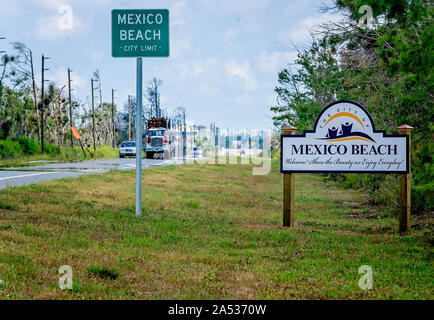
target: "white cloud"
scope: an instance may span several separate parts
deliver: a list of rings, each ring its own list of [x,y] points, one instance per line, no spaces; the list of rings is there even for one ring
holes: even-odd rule
[[[100,52],[92,52],[90,56],[90,60],[95,63],[97,63],[101,61],[104,57],[104,55]]]
[[[200,0],[199,2],[202,7],[209,10],[219,10],[235,12],[244,12],[252,10],[257,10],[262,9],[270,4],[272,2],[269,0],[248,0],[226,1],[220,1]]]
[[[205,95],[214,95],[219,94],[219,91],[215,86],[207,84],[208,83],[202,83],[195,89],[199,92]]]
[[[35,2],[35,3],[44,7],[54,9],[57,11],[58,8],[63,5],[70,5],[74,7],[77,6],[85,5],[89,6],[89,4],[90,4],[88,0],[76,0],[72,1],[62,0],[38,0],[37,2],[30,0],[32,3]],[[91,3],[94,4],[102,6],[107,6],[112,5],[114,4],[112,0],[92,0]]]
[[[19,13],[22,9],[18,4],[18,2],[16,1],[4,0],[0,0],[0,13],[3,13],[9,15],[15,15]]]
[[[237,37],[239,37],[240,33],[240,29],[236,28],[229,28],[224,32],[222,37],[220,40],[222,46],[225,47],[232,46],[235,41],[237,41]]]
[[[218,63],[218,60],[214,58],[210,57],[211,58],[208,58],[203,61],[198,61],[181,64],[179,67],[181,71],[180,72],[179,74],[181,79],[186,77],[189,76],[197,76],[201,75],[205,73],[208,74],[214,71]]]
[[[160,101],[161,105],[166,105],[170,103],[170,99],[169,96],[165,95],[163,95],[160,97]]]
[[[60,28],[59,23],[59,16],[52,16],[40,18],[36,20],[35,25],[34,31],[37,39],[42,40],[49,40],[47,41],[55,40],[61,37],[66,37],[76,33],[83,30],[83,25],[79,19],[74,16],[74,20],[72,29],[64,29]]]
[[[240,105],[247,106],[252,105],[252,103],[253,101],[251,96],[249,95],[238,95],[240,96],[236,96],[233,100],[234,101],[238,104]]]
[[[263,51],[260,55],[255,58],[255,67],[264,72],[274,72],[272,73],[278,72],[289,64],[294,62],[294,61],[297,56],[297,52],[292,51],[290,52],[273,52]]]
[[[186,75],[197,76],[203,73],[204,73],[205,70],[203,65],[199,63],[196,63],[189,67],[184,68],[180,75],[181,77],[182,78],[186,76]]]
[[[312,7],[312,3],[306,0],[294,0],[296,1],[292,1],[288,4],[286,6],[284,10],[284,14],[288,16],[300,15],[301,12],[300,11],[309,7]]]
[[[68,75],[67,68],[57,68],[50,70],[46,73],[46,79],[50,81],[54,81],[57,87],[61,88],[62,87],[66,85],[67,85],[68,79]],[[72,73],[71,71],[71,81],[72,79],[71,87],[74,88],[84,88],[87,84],[85,79],[80,76],[80,75],[73,71]]]
[[[59,8],[60,6],[64,4],[62,0],[41,0],[39,1],[38,1],[40,5],[50,8],[55,9]]]
[[[184,1],[179,1],[172,4],[174,5],[169,6],[170,14],[170,23],[171,27],[175,27],[185,25],[187,24],[186,15],[187,11],[184,9],[186,9],[186,5]]]
[[[241,93],[241,94],[229,97],[229,101],[235,105],[236,105],[237,112],[243,112],[241,113],[250,112],[256,107],[254,106],[258,104],[254,97],[250,94]]]
[[[245,61],[240,63],[234,60],[229,60],[225,65],[225,70],[228,75],[232,77],[240,78],[240,79],[244,80],[244,89],[247,91],[252,91],[256,89],[258,85],[255,78],[251,67],[249,62]]]
[[[311,35],[311,31],[314,31],[315,27],[318,27],[320,24],[331,21],[338,21],[342,17],[336,14],[320,13],[312,16],[307,17],[301,20],[296,26],[286,30],[280,34],[280,38],[283,43],[287,45],[293,43],[301,45],[310,43],[312,39]]]
[[[177,58],[183,55],[183,53],[188,51],[192,46],[191,40],[187,39],[183,39],[173,38],[171,39],[170,48],[170,57],[173,59]]]
[[[231,28],[227,30],[224,34],[225,39],[229,40],[234,38],[238,35],[240,31],[237,29]]]

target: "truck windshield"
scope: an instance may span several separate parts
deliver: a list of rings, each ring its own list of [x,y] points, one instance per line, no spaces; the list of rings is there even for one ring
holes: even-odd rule
[[[122,147],[136,147],[136,142],[123,142],[121,146]]]
[[[164,136],[165,132],[165,130],[149,130],[149,136]]]

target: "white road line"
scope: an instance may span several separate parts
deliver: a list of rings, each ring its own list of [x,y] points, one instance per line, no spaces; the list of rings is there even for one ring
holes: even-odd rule
[[[13,176],[0,178],[0,180],[4,180],[18,178],[27,177],[31,176],[47,174],[58,173],[65,173],[63,172],[39,172],[41,173],[36,173],[24,175]]]
[[[161,165],[168,162],[171,162],[171,160],[167,160],[156,164],[154,164],[154,166]]]

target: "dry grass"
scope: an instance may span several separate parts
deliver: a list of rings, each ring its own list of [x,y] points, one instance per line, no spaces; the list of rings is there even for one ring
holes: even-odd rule
[[[432,221],[430,217],[418,223],[421,227],[404,236],[396,234],[397,224],[396,219],[382,215],[381,208],[367,206],[364,193],[340,189],[314,175],[297,175],[296,220],[299,224],[293,229],[281,228],[282,178],[278,171],[277,163],[273,163],[273,171],[267,176],[252,176],[250,166],[194,165],[146,169],[143,173],[143,217],[134,217],[135,172],[112,172],[100,175],[90,175],[7,189],[0,191],[0,277],[5,283],[0,295],[4,299],[221,299],[317,299],[340,298],[349,299],[392,298],[433,299]],[[358,268],[366,263],[374,268],[374,290],[364,291],[358,287]],[[73,290],[60,290],[58,284],[60,265],[70,265],[73,270]],[[382,219],[368,219],[373,213]]]

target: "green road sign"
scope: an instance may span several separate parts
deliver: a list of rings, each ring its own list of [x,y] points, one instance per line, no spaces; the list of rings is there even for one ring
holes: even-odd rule
[[[169,11],[166,9],[116,9],[112,11],[112,57],[169,57]]]

